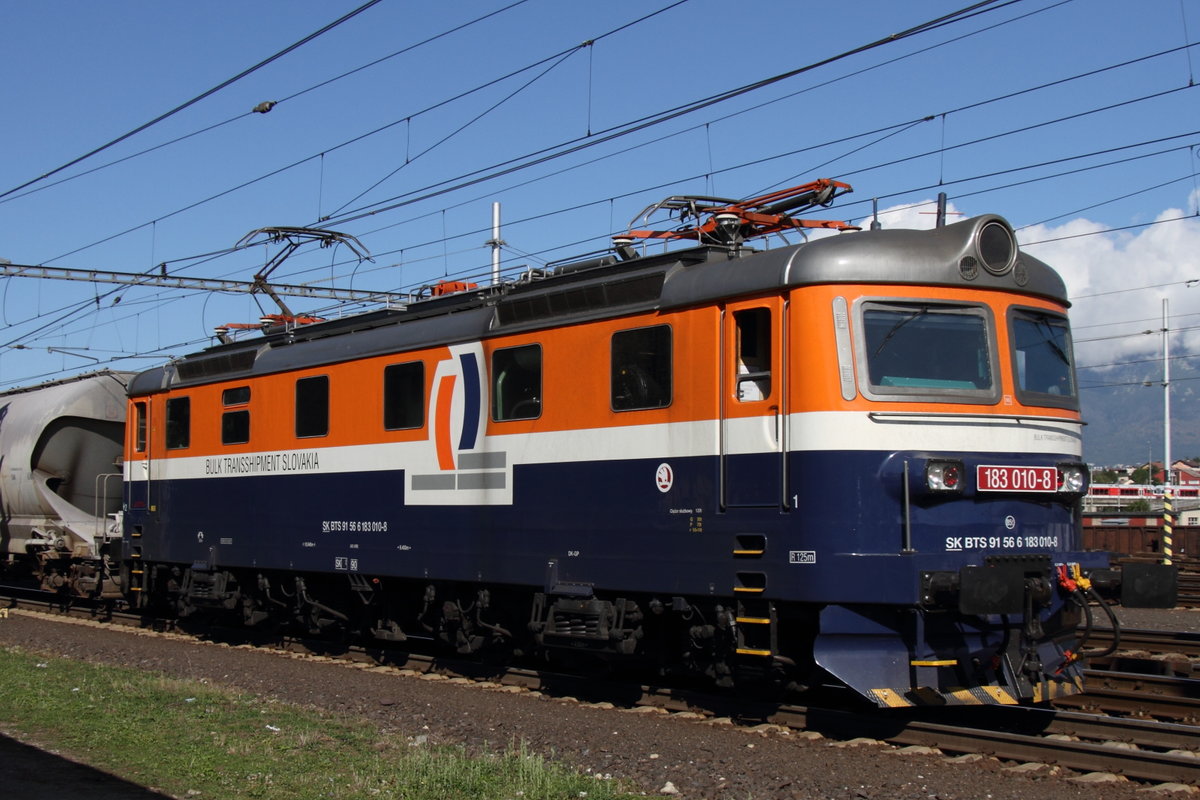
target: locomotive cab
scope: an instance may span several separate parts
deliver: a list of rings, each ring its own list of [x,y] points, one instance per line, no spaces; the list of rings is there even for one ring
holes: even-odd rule
[[[852,284],[822,288],[840,317],[830,373],[840,375],[839,394],[823,413],[840,434],[814,437],[818,461],[837,464],[845,474],[874,476],[847,491],[822,487],[807,500],[833,509],[822,515],[837,532],[815,556],[830,565],[819,592],[846,598],[823,609],[814,650],[817,664],[880,705],[1041,701],[1081,690],[1080,654],[1088,652],[1076,632],[1084,618],[1089,629],[1096,614],[1116,625],[1086,574],[1107,567],[1107,554],[1081,552],[1080,500],[1087,492],[1087,469],[1081,458],[1082,427],[1067,318],[1065,288],[1050,267],[1018,249],[1011,227],[1001,217],[988,215],[930,231],[871,231],[814,243],[797,255],[807,275],[826,275],[836,267],[860,278]],[[812,289],[796,290],[793,304]],[[794,469],[810,471],[801,459]]]

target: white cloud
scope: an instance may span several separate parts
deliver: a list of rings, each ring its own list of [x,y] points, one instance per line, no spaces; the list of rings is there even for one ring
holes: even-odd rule
[[[1081,360],[1093,360],[1103,354],[1109,362],[1160,353],[1163,304],[1164,297],[1169,303],[1172,354],[1200,351],[1200,285],[1190,289],[1182,282],[1200,279],[1200,220],[1179,209],[1167,209],[1158,214],[1154,224],[1128,232],[1103,233],[1107,226],[1083,218],[1054,226],[1038,225],[1022,230],[1019,235],[1029,252],[1051,265],[1062,274],[1074,304],[1071,314]]]

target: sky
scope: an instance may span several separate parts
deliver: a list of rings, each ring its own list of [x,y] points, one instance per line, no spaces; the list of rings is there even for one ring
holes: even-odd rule
[[[998,212],[1016,226],[1022,246],[1063,273],[1070,295],[1084,405],[1136,362],[1147,380],[1161,377],[1163,300],[1168,302],[1173,403],[1193,402],[1200,344],[1200,111],[1199,0],[1143,0],[1135,14],[1120,0],[1019,0],[978,5],[973,13],[922,26],[968,7],[968,0],[824,4],[797,2],[498,0],[458,3],[275,0],[187,3],[156,0],[43,0],[0,7],[8,79],[1,81],[0,257],[14,264],[249,281],[279,249],[246,234],[268,226],[322,227],[350,235],[374,260],[359,262],[351,246],[301,248],[271,275],[278,282],[406,293],[445,279],[487,280],[492,203],[501,203],[506,273],[602,248],[647,205],[673,193],[745,197],[827,176],[855,188],[822,216],[863,223],[876,203],[886,227],[931,227],[937,191],[946,191],[954,217]],[[99,368],[144,369],[211,344],[215,325],[253,322],[276,307],[264,296],[13,277],[0,290],[0,387],[26,386]],[[319,298],[288,299],[292,311],[332,316],[361,309]],[[1161,416],[1162,387],[1130,396]],[[179,110],[70,167],[58,169],[174,110]]]

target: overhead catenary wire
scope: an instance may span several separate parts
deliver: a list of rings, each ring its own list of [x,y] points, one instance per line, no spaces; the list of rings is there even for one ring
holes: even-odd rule
[[[334,210],[331,215],[336,215],[348,205],[358,200],[396,175],[400,170],[437,149],[458,134],[470,127],[544,77],[567,60],[577,49],[563,55],[523,84],[451,132],[443,136],[426,148],[411,156],[407,155],[401,164]]]
[[[1100,323],[1096,323],[1091,325],[1072,325],[1072,332],[1100,327],[1109,327],[1114,325],[1129,324],[1139,324],[1159,322],[1161,318],[1143,318],[1134,320],[1123,320]],[[1200,316],[1200,312],[1192,312],[1181,314],[1172,314],[1170,319],[1177,320],[1187,317]]]
[[[1128,381],[1099,384],[1080,384],[1079,391],[1109,388],[1127,387],[1138,386],[1136,387],[1157,386],[1161,388],[1161,384],[1160,380],[1148,379],[1150,380]],[[1200,380],[1200,376],[1194,377],[1178,378],[1172,377],[1171,384]]]
[[[1054,162],[1042,162],[1045,163],[1059,163],[1063,161],[1081,158],[1090,155],[1094,155],[1097,153],[1091,153],[1080,156],[1075,156],[1067,157],[1063,159],[1059,159]],[[230,248],[222,251],[215,251],[212,253],[202,255],[207,256],[213,256],[226,254],[234,251],[238,248]],[[1123,146],[1122,148],[1114,148],[1118,150],[1123,149],[1127,149],[1130,147],[1140,146],[1147,143],[1142,142],[1132,145]],[[964,178],[963,181],[976,179],[983,176],[973,176],[970,178]],[[607,202],[612,198],[605,198],[594,202]],[[633,194],[641,191],[645,191],[645,189],[638,189],[627,194]],[[1096,231],[1091,232],[1091,234],[1097,234],[1106,232],[1106,230]],[[543,218],[548,215],[538,215],[530,219]],[[422,245],[410,245],[407,249],[413,249],[416,247],[420,247]],[[581,207],[587,204],[580,204],[571,208],[576,209]],[[1029,167],[1017,167],[1016,170],[1031,168]],[[1105,151],[1096,151],[1099,152],[1110,152],[1114,149],[1110,149]],[[460,234],[460,236],[471,235],[469,234]],[[1014,170],[1008,170],[1005,172],[1010,172]],[[194,259],[199,257],[190,257]],[[1158,142],[1162,140],[1154,140]],[[1177,137],[1169,137],[1172,138],[1179,138]],[[517,222],[521,222],[519,219]]]
[[[1105,369],[1109,368],[1130,366],[1148,363],[1157,364],[1161,364],[1163,359],[1160,357],[1157,358],[1139,359],[1104,364],[1090,365],[1077,365],[1076,370],[1093,369]],[[1170,356],[1167,360],[1176,361],[1185,361],[1200,358],[1200,354],[1179,354]]]
[[[271,102],[275,107],[344,79],[458,32],[522,5],[530,0],[516,0],[508,5],[483,14],[388,54]],[[160,143],[106,163],[36,187],[25,193],[0,195],[0,205],[45,189],[63,184],[187,140],[240,120],[254,116],[256,111],[246,111],[175,138]]]
[[[442,100],[368,131],[264,173],[145,222],[138,224],[45,260],[40,263],[49,264],[137,231],[155,223],[164,221],[253,185],[360,142],[419,116],[428,113],[548,63],[555,61],[587,45],[586,43],[574,45]],[[609,30],[589,41],[597,41],[627,29],[631,26],[690,1],[676,0],[667,6]],[[340,224],[327,218],[316,223]]]
[[[609,196],[579,203],[571,206],[528,216],[510,221],[510,226],[516,226],[536,221],[541,221],[558,214],[567,213],[602,204],[655,190],[664,190],[673,185],[686,182],[696,176],[676,179],[651,187],[638,187],[619,195]],[[1008,173],[1031,169],[1049,164],[1093,156],[1113,151],[1109,150],[1067,157],[1050,162],[1041,162],[1037,164],[1020,166],[1004,171]],[[1004,188],[1025,185],[1070,173],[1057,173],[1052,176],[1042,176],[1003,186],[984,189],[968,194],[980,194]],[[1116,163],[1122,163],[1180,149],[1172,147],[1170,150],[1136,156],[1131,158],[1092,166],[1084,169],[1098,169]],[[451,238],[465,238],[478,236],[486,232],[487,228],[482,227],[456,234]],[[437,239],[421,243],[406,244],[405,250],[418,249],[441,241]],[[993,172],[980,175],[961,178],[960,182],[969,182],[998,174]],[[589,241],[585,239],[578,242],[555,245],[554,250],[561,249]],[[1113,230],[1106,228],[1090,232],[1084,235],[1099,235]],[[602,239],[620,231],[613,230],[592,239]],[[921,188],[903,190],[895,195],[907,195]],[[1146,143],[1139,143],[1119,149],[1141,146]],[[856,204],[848,204],[842,208],[847,209]],[[388,255],[389,251],[382,251],[379,255]],[[1142,227],[1156,223],[1142,223]],[[1187,135],[1200,134],[1199,130]],[[1161,222],[1177,221],[1172,218]],[[1026,245],[1036,244],[1040,242],[1030,242]],[[730,170],[738,168],[734,166]]]
[[[615,151],[583,164],[590,164],[602,159],[612,158],[635,148],[643,147],[656,142],[660,142],[668,138],[682,135],[690,131],[754,111],[760,108],[794,98],[801,94],[811,91],[819,87],[825,86],[878,69],[882,68],[913,56],[981,33],[1046,11],[1053,8],[1066,4],[1072,0],[1061,0],[1063,1],[1044,8],[1036,9],[1026,14],[1017,16],[961,35],[938,43],[925,48],[921,48],[891,59],[886,60],[830,79],[748,108],[737,111],[727,115],[720,116],[692,127],[670,133],[665,136],[638,143],[631,148]],[[1044,88],[1050,85],[1055,85],[1082,77],[1086,77],[1160,57],[1176,52],[1183,48],[1177,47],[1161,51],[1097,69],[1075,76],[1055,81],[1036,87],[1031,87],[996,98],[983,101],[959,108],[947,113],[953,113],[967,109],[973,108],[1002,99],[1007,99]],[[896,129],[903,129],[924,120],[898,123],[881,130]],[[591,46],[598,40],[615,33],[618,28],[584,43],[592,50]],[[572,51],[560,51],[560,52],[524,69],[529,69],[561,54]],[[516,185],[521,186],[547,177],[544,175]],[[417,114],[413,114],[395,122],[407,122]],[[576,164],[564,169],[577,169],[580,165]],[[592,135],[591,127],[589,122],[588,135]],[[562,171],[549,173],[549,175],[561,174]],[[865,132],[858,135],[867,135],[871,132]],[[630,23],[622,27],[628,27],[634,23]],[[377,133],[378,129],[370,133]],[[516,73],[510,73],[508,77]]]
[[[324,155],[362,140],[404,120],[462,98],[482,88],[507,79],[564,54],[572,52],[583,45],[578,45],[574,48],[569,48],[515,71],[430,106],[401,119],[330,147],[326,147],[320,152],[295,161],[252,179],[240,183],[233,187],[214,194],[143,223],[128,228],[44,261],[41,263],[51,263],[62,259],[136,231],[149,225],[166,220],[259,182],[278,175]],[[1048,86],[1059,85],[1066,81],[1086,77],[1103,72],[1176,52],[1182,48],[1176,47],[1121,62],[1074,76],[1049,82],[1017,92],[1011,92],[999,97],[975,102],[943,113],[951,113],[974,108]],[[610,36],[635,24],[679,5],[687,0],[680,0],[655,12],[601,34],[591,41],[596,41]],[[321,222],[333,225],[341,224],[347,220],[333,219],[326,219]],[[796,74],[811,68],[810,65],[785,74]],[[889,162],[888,164],[865,168],[869,170],[892,165],[899,162]],[[924,157],[932,153],[928,152],[907,157],[911,159]],[[757,83],[766,84],[778,78],[769,78]],[[835,56],[827,61],[836,60],[842,56]],[[963,147],[969,143],[964,143],[955,147]],[[913,124],[909,123],[897,123],[898,125]],[[1186,44],[1183,48],[1194,46]],[[1052,124],[1051,121],[1041,124]],[[925,120],[932,119],[929,115]],[[855,51],[862,49],[857,47]],[[468,176],[475,173],[467,173]]]
[[[864,52],[912,37],[976,15],[988,7],[1002,8],[1021,0],[982,0],[977,3],[894,34],[780,74],[763,79],[603,130],[591,136],[547,148],[467,174],[461,178],[434,184],[415,198],[409,193],[380,201],[374,205],[350,210],[343,216],[330,220],[331,224],[339,225],[365,218],[522,170],[634,133],[735,98]]]
[[[1176,286],[1193,286],[1200,283],[1200,277],[1186,279],[1142,286],[1077,295],[1073,296],[1071,300],[1076,300],[1120,294],[1131,291],[1158,289]],[[1112,230],[1124,231],[1136,226],[1123,226]],[[1162,222],[1171,222],[1178,221],[1176,218]],[[1157,220],[1153,223],[1147,223],[1145,225],[1158,224]]]
[[[0,194],[1,199],[71,167],[153,126],[210,96],[290,53],[300,47],[345,23],[382,1],[380,0],[368,0],[364,4],[252,66],[187,101],[122,135],[33,179],[19,185]]]
[[[542,219],[557,213],[562,213],[579,209],[597,203],[601,203],[608,202],[610,198],[603,199],[573,206],[569,208],[532,216],[527,218],[513,221],[512,224],[520,224],[526,222]],[[189,260],[195,258],[208,258],[228,254],[244,248],[228,248],[225,250],[209,253],[180,260]],[[558,244],[553,248],[556,250],[584,244],[589,240],[584,239],[576,242]],[[405,250],[416,250],[422,247],[438,243],[443,240],[440,239],[436,241],[432,240],[423,244],[413,244],[406,247]],[[461,238],[478,235],[486,230],[481,228],[479,229],[459,234],[450,238]],[[1159,224],[1179,220],[1175,219],[1168,219],[1149,223],[1144,223],[1138,226],[1127,226],[1122,230],[1134,227],[1144,227],[1153,224]],[[1083,236],[1098,235],[1109,232],[1114,229],[1103,229],[1091,231],[1079,235]],[[388,265],[382,265],[371,270],[363,270],[363,274],[382,269],[387,269]],[[638,189],[630,192],[629,194],[635,194],[646,189]],[[295,275],[303,273],[290,272],[281,274],[285,275]],[[1073,299],[1083,299],[1090,295],[1083,295]],[[385,256],[391,252],[383,252],[376,255]],[[1156,287],[1144,287],[1147,288],[1158,288]],[[1036,244],[1036,242],[1027,244]],[[351,263],[348,261],[342,263]],[[249,247],[254,245],[246,245]]]
[[[1121,334],[1116,334],[1109,336],[1073,340],[1076,345],[1080,344],[1104,341],[1108,341],[1131,338],[1150,335],[1158,335],[1162,333],[1162,328],[1156,329],[1149,329]],[[1184,332],[1195,330],[1200,330],[1200,326],[1190,326],[1170,329],[1173,333]]]
[[[1099,233],[1103,233],[1103,231],[1099,231],[1101,232],[1096,232]]]
[[[947,186],[977,180],[984,178],[1097,156],[1182,138],[1200,135],[1200,129],[1167,137],[1085,153],[994,172],[977,175],[946,182],[940,185]],[[714,171],[714,174],[732,171],[751,165],[788,157],[827,146],[832,142],[825,142],[775,154]],[[690,175],[661,183],[654,187],[643,187],[615,196],[605,198],[594,202],[604,202],[641,193],[653,188],[660,188],[697,179],[700,175]],[[861,173],[933,155],[937,151],[926,151],[917,154],[862,168],[851,173],[840,173],[844,176]],[[846,141],[866,135],[891,130],[902,130],[935,117],[926,117],[921,119],[898,123],[866,133],[855,134],[842,138],[836,141]],[[1101,108],[1037,123],[1034,127],[1039,127],[1075,119],[1083,115],[1113,109],[1113,105]],[[1025,132],[1031,128],[1027,126],[1010,131],[955,145],[956,148],[978,144],[1008,135]],[[938,187],[937,183],[918,187],[913,187],[886,194],[878,195],[879,199],[901,196],[915,192]],[[441,194],[443,192],[435,192],[388,207],[390,210]],[[1164,93],[1156,93],[1122,102],[1115,107],[1138,102],[1156,97]],[[852,203],[842,206],[843,209],[865,204],[867,200],[860,203]],[[330,224],[342,224],[350,219],[333,220]],[[1190,143],[1180,147],[1191,147]],[[1167,92],[1178,91],[1174,89]]]

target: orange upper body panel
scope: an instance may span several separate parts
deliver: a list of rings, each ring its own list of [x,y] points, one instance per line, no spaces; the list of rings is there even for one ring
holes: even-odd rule
[[[477,345],[484,363],[483,403],[487,405],[492,354],[499,349],[531,344],[542,346],[541,415],[532,419],[496,421],[486,414],[485,435],[597,429],[619,426],[714,420],[718,418],[821,411],[945,412],[1078,418],[1078,411],[1024,406],[1016,400],[1006,321],[1009,305],[1063,312],[1059,304],[1016,294],[940,287],[838,284],[801,287],[785,293],[663,313],[649,313],[490,338]],[[299,447],[343,446],[428,440],[436,409],[432,406],[439,364],[455,357],[450,347],[435,347],[284,372],[190,386],[133,399],[134,404],[148,403],[148,436],[156,456],[232,455]],[[859,393],[849,401],[840,392],[833,305],[840,296],[851,310],[861,299],[914,299],[987,305],[996,323],[1001,400],[996,404],[942,403],[870,400]],[[660,325],[671,327],[673,386],[668,407],[614,412],[611,403],[612,336],[615,332]],[[735,314],[764,308],[771,316],[770,371],[774,378],[768,395],[759,399],[739,399]],[[413,429],[386,430],[383,423],[383,369],[390,365],[416,361],[425,364],[425,423]],[[296,380],[319,375],[329,376],[329,430],[326,436],[298,439],[295,434]],[[190,446],[168,451],[163,448],[167,397],[192,397]],[[239,444],[221,444],[222,413],[246,408],[250,415],[250,441]],[[222,403],[225,389],[249,386],[249,403],[227,407]],[[146,457],[136,449],[132,425],[127,448],[131,458]],[[450,413],[447,401],[440,413]]]

